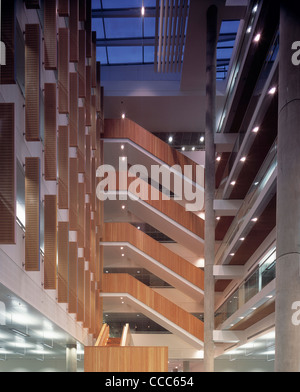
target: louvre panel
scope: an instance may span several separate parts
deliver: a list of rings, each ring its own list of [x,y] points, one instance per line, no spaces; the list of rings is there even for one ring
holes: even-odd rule
[[[59,41],[58,46],[59,50],[58,59],[58,80],[59,106],[58,104],[59,109],[59,113],[65,114],[69,114],[69,30],[66,28],[59,28]]]
[[[78,74],[76,73],[70,73],[70,114],[69,118],[70,130],[70,147],[77,147],[78,145]]]
[[[85,140],[86,138],[86,168],[85,175],[86,189],[86,193],[89,194],[91,193],[91,137],[90,135],[86,135]]]
[[[68,155],[69,147],[68,126],[59,126],[58,135],[58,209],[68,209],[69,207],[68,195],[69,185],[69,153]]]
[[[78,247],[80,248],[84,248],[85,244],[84,240],[85,216],[85,184],[83,183],[79,183],[78,186]]]
[[[95,273],[95,259],[96,241],[96,237],[95,239],[96,232],[96,228],[94,219],[91,219],[91,227],[90,225],[91,230],[90,237],[90,258],[91,272],[94,273]]]
[[[101,273],[100,270],[101,263],[100,262],[100,252],[101,250],[100,245],[100,241],[101,239],[98,230],[99,230],[98,226],[96,229],[96,233],[95,254],[95,280],[96,282],[100,282]]]
[[[95,322],[96,322],[95,316],[96,310],[96,297],[95,299],[96,293],[95,282],[93,281],[91,281],[91,295],[90,299],[91,315],[91,324],[89,332],[94,335],[96,332],[96,326]]]
[[[57,286],[56,284],[57,272],[57,261],[56,263],[57,256],[57,195],[45,195],[44,214],[44,289],[49,290],[55,290]]]
[[[37,24],[27,24],[25,28],[25,97],[25,135],[27,141],[40,141],[40,111],[39,107],[40,95],[40,26]]]
[[[69,252],[69,226],[68,222],[58,222],[58,303],[68,303],[68,274]]]
[[[2,0],[1,5],[1,41],[4,43],[6,52],[6,65],[2,65],[0,68],[0,84],[15,84],[15,27],[15,11],[14,2],[10,0]]]
[[[91,143],[92,150],[96,150],[97,147],[96,142],[96,128],[97,122],[96,103],[96,96],[94,95],[92,95],[91,100],[91,127],[90,131],[91,137]],[[99,136],[100,138],[100,133]]]
[[[78,298],[77,321],[79,322],[83,322],[84,320],[84,298],[85,274],[84,267],[85,263],[84,258],[79,258],[78,261]]]
[[[100,296],[99,293],[96,293],[96,334],[95,339],[98,335],[99,336],[100,331],[103,324],[103,310],[102,312],[103,306],[103,300]]]
[[[0,244],[15,244],[15,232],[16,210],[15,170],[15,132],[14,109],[14,103],[0,103],[0,119],[1,123],[0,134],[0,173],[1,171],[0,183]]]
[[[91,118],[91,66],[86,66],[86,97],[85,101],[86,113],[86,126],[90,126],[92,125]]]
[[[79,97],[81,98],[85,98],[86,96],[86,34],[84,30],[80,30],[79,33],[79,59],[78,66],[79,86]]]
[[[79,0],[79,21],[81,22],[85,22],[86,18],[86,0]]]
[[[84,320],[83,327],[86,328],[90,328],[91,324],[91,317],[90,302],[91,290],[90,271],[86,270],[88,271],[85,271],[85,303],[84,316]]]
[[[48,0],[44,2],[44,66],[46,70],[57,70],[57,17],[56,0]]]
[[[46,109],[44,115],[44,119],[45,155],[45,181],[56,181],[57,177],[57,139],[56,116],[56,83],[46,83],[44,87],[44,103]]]
[[[86,36],[86,56],[87,58],[91,58],[92,56],[92,4],[92,0],[86,0],[86,20],[85,24]]]
[[[25,5],[27,9],[40,9],[40,0],[25,0]]]
[[[58,0],[58,12],[59,16],[64,17],[68,17],[70,12],[69,1],[73,1],[71,0]]]
[[[78,110],[78,162],[78,172],[81,173],[85,173],[85,151],[86,147],[85,138],[85,108],[81,106]]]
[[[25,267],[26,271],[39,271],[40,267],[40,162],[39,158],[25,158],[25,216],[26,222],[25,227],[26,231],[25,240]]]
[[[78,220],[77,216],[78,212],[78,162],[77,158],[70,158],[70,163],[69,161],[70,169],[70,190],[69,195],[70,207],[69,211],[70,229],[72,231],[77,231],[78,229]]]
[[[96,158],[94,157],[92,157],[91,164],[91,193],[90,197],[91,209],[94,213],[96,210]]]
[[[77,274],[78,264],[78,251],[77,242],[70,242],[69,245],[69,285],[68,306],[68,312],[73,314],[78,312],[77,311],[77,278],[78,272]]]
[[[84,251],[85,259],[88,261],[90,261],[90,247],[91,241],[90,243],[91,235],[91,221],[90,204],[88,203],[86,204],[85,217],[85,253]]]
[[[97,77],[96,58],[96,38],[97,40],[96,32],[92,32],[92,51],[91,70],[91,84],[92,88],[96,88],[97,84]]]
[[[70,5],[70,16],[69,20],[70,28],[70,62],[74,62],[77,63],[79,58],[79,33],[78,29],[79,15],[79,0],[71,0]]]

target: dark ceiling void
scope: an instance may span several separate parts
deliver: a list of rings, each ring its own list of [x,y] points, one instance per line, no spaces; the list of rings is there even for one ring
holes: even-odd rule
[[[253,94],[270,49],[270,47],[278,31],[279,19],[279,2],[276,0],[275,1],[263,2],[262,9],[257,26],[257,33],[260,33],[262,38],[259,43],[253,42],[251,47],[248,52],[247,56],[237,88],[234,100],[232,104],[232,110],[228,116],[225,133],[234,133],[239,132],[250,101]]]
[[[244,240],[239,248],[236,252],[229,264],[232,265],[245,265],[248,260],[276,226],[276,203],[277,199],[275,194],[267,206],[254,225],[249,233]]]
[[[234,220],[234,216],[223,216],[218,218],[221,218],[218,220],[217,221],[215,233],[215,240],[218,241],[223,241],[224,238],[228,230],[231,225],[233,220]]]
[[[216,162],[216,167],[215,186],[217,190],[220,187],[223,177],[227,177],[226,176],[225,170],[228,164],[229,159],[231,155],[231,153],[229,152],[223,152],[225,153],[221,153],[217,156],[221,159],[220,160]]]
[[[215,285],[215,292],[221,293],[219,292],[224,292],[224,291],[228,286],[231,282],[231,280],[223,280],[219,279],[221,280],[216,280]]]
[[[273,144],[277,136],[278,122],[278,97],[276,94],[271,103],[258,133],[254,135],[255,139],[247,156],[245,162],[239,162],[242,167],[237,178],[232,179],[237,182],[232,188],[229,199],[235,199],[240,200],[245,198],[257,174]]]

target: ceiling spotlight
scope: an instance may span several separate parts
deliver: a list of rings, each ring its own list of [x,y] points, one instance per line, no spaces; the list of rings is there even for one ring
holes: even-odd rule
[[[137,228],[139,231],[141,229],[139,225]]]
[[[122,250],[125,248],[123,247],[119,248]]]
[[[246,161],[246,157],[242,157],[240,160],[241,162],[245,162]]]
[[[141,15],[144,16],[145,14],[145,8],[146,7],[142,6],[141,11]]]
[[[231,253],[230,255],[231,257],[235,256],[235,253]]]
[[[185,151],[185,147],[182,147],[182,151]]]
[[[219,220],[222,218],[218,217],[215,219],[219,221]]]
[[[255,5],[253,9],[253,13],[256,13],[258,9],[258,5]]]
[[[124,205],[122,205],[122,209],[125,210],[126,206]]]
[[[277,90],[276,87],[272,87],[269,91],[268,94],[270,95],[274,95],[275,94]]]
[[[252,222],[257,222],[258,220],[258,218],[254,218],[253,217]]]
[[[233,186],[236,184],[236,181],[233,181],[229,184]]]
[[[125,257],[125,254],[122,254],[122,257]]]
[[[195,147],[192,147],[192,151],[195,151]]]
[[[219,155],[216,159],[218,162],[221,161],[221,157]]]
[[[200,142],[203,143],[205,139],[204,140],[204,136],[203,135],[200,139]]]
[[[259,42],[261,38],[261,34],[257,34],[254,39],[254,42]]]
[[[168,140],[170,144],[171,143],[173,142],[173,137],[171,135]]]
[[[254,133],[258,133],[259,129],[258,125],[257,127],[253,128],[252,132]]]
[[[246,238],[242,237],[241,236],[240,241],[244,241],[245,239]]]
[[[125,117],[125,113],[122,114],[122,119],[125,119],[126,115]]]
[[[248,35],[250,32],[251,34],[252,28],[250,25],[247,30]]]
[[[123,145],[121,145],[121,150],[124,150],[125,146]]]

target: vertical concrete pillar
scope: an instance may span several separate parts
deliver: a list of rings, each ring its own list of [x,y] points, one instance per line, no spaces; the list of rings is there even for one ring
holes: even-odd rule
[[[66,372],[77,372],[77,348],[76,344],[68,344],[66,347]]]
[[[215,258],[215,214],[214,210],[215,182],[215,145],[214,138],[216,130],[216,58],[217,36],[217,6],[211,6],[207,12],[207,44],[206,59],[207,63],[206,70],[206,121],[205,144],[206,151],[205,164],[205,266],[204,270],[205,274],[204,283],[204,372],[214,372],[214,344],[213,340],[214,320],[214,282],[213,269]]]
[[[291,0],[285,0],[281,2],[280,19],[280,54],[279,77],[279,108],[278,141],[278,167],[277,190],[277,252],[276,275],[276,342],[275,371],[280,372],[300,372],[300,331],[299,318],[296,313],[300,306],[300,218],[300,131],[299,127],[300,121],[300,66],[294,61],[295,50],[293,50],[294,42],[300,41],[300,8],[298,2]]]

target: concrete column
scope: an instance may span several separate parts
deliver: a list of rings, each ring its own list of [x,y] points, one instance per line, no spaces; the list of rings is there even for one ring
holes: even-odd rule
[[[299,309],[300,291],[300,171],[300,65],[293,65],[292,58],[295,51],[292,50],[293,43],[300,40],[300,14],[298,1],[290,0],[285,0],[281,2],[280,21],[280,55],[279,78],[279,108],[278,141],[278,167],[277,190],[277,253],[276,276],[276,345],[275,368],[276,372],[300,372],[300,331],[299,318],[295,312]]]
[[[76,344],[70,344],[66,346],[66,372],[77,372],[77,348]]]
[[[206,121],[205,144],[206,149],[205,166],[205,266],[204,270],[205,274],[204,283],[204,368],[205,372],[214,372],[214,344],[213,340],[214,320],[214,277],[213,270],[215,259],[215,217],[214,206],[215,184],[215,148],[214,137],[216,130],[216,58],[217,36],[217,6],[211,6],[207,12],[207,48],[206,59],[207,63],[206,70]]]

